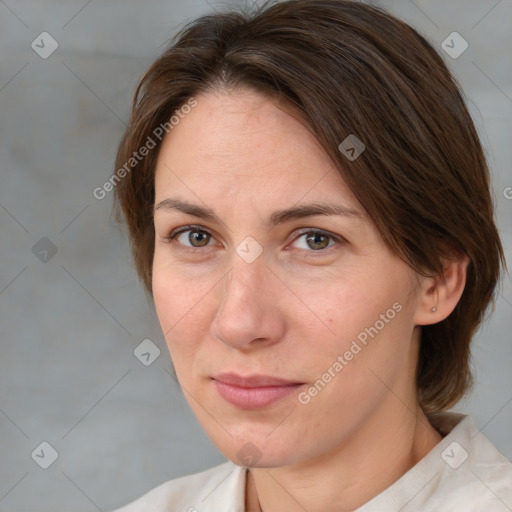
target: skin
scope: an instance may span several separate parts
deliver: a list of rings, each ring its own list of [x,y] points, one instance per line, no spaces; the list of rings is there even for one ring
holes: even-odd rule
[[[196,416],[218,449],[236,464],[243,465],[237,454],[244,446],[257,459],[248,472],[246,510],[285,511],[349,511],[359,507],[397,480],[442,439],[418,406],[415,381],[421,325],[439,322],[451,313],[464,289],[467,260],[447,260],[445,279],[421,277],[390,251],[312,133],[293,108],[249,90],[209,92],[196,97],[198,104],[165,138],[158,157],[155,179],[155,206],[168,197],[210,209],[220,218],[217,222],[171,208],[157,207],[154,212],[155,246],[153,269],[153,294],[157,313],[179,381]],[[300,391],[308,390],[349,348],[360,332],[371,326],[396,302],[403,307],[308,404],[300,403],[296,392],[260,410],[242,410],[221,398],[211,377],[225,371],[245,376],[261,373],[304,383]],[[311,202],[332,203],[356,211],[359,215],[319,215],[290,219],[271,228],[265,222],[273,212]],[[250,264],[235,249],[248,235],[257,241],[264,251]],[[211,235],[187,231],[170,241],[167,237],[176,229],[193,224]],[[313,229],[326,231],[337,238],[313,238],[313,247],[304,232]],[[195,247],[198,239],[207,245]]]

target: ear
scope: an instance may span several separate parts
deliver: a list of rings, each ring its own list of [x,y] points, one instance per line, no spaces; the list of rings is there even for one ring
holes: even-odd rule
[[[451,258],[442,258],[443,274],[425,278],[420,283],[419,297],[414,320],[416,325],[429,325],[438,323],[447,318],[455,308],[463,293],[466,281],[469,258],[464,254],[459,254]]]

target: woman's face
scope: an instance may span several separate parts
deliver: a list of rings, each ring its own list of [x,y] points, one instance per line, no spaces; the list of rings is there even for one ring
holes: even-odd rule
[[[252,91],[200,95],[196,105],[165,138],[158,157],[155,182],[155,247],[152,284],[157,313],[178,378],[189,403],[208,435],[225,455],[239,465],[271,467],[308,461],[338,449],[369,424],[384,421],[388,412],[400,406],[400,401],[413,394],[418,333],[414,323],[418,302],[416,275],[407,265],[391,253],[313,135],[289,110]]]

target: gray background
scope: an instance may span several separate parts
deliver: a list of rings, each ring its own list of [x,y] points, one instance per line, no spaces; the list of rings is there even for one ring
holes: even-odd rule
[[[229,4],[192,0],[106,1],[92,0],[0,1],[0,162],[1,176],[0,199],[0,511],[105,511],[127,503],[163,481],[217,464],[223,460],[197,424],[172,376],[168,354],[153,309],[135,275],[126,238],[109,218],[111,193],[101,202],[91,195],[112,174],[114,153],[128,116],[132,93],[139,77],[162,50],[167,40],[188,20]],[[505,197],[507,188],[512,186],[512,137],[511,2],[506,0],[453,1],[437,0],[376,2],[415,26],[441,51],[462,85],[488,154],[493,177],[498,220],[508,257],[512,254],[512,200]],[[477,425],[508,458],[512,458],[512,346],[510,342],[512,303],[510,279],[506,276],[494,315],[481,329],[474,345],[475,391],[455,409],[473,415]],[[470,43],[467,51],[455,60],[441,50],[441,42],[454,30]],[[48,31],[60,46],[48,59],[42,59],[30,46],[42,31]],[[147,367],[134,356],[133,350],[147,337],[161,349],[161,355]],[[30,455],[43,440],[51,444],[60,456],[46,471]],[[46,236],[58,250],[55,255],[36,257],[32,248]]]

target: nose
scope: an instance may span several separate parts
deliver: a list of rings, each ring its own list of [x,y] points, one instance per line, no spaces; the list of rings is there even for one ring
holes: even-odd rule
[[[238,350],[248,351],[277,343],[284,336],[285,324],[284,312],[280,311],[278,297],[282,285],[276,277],[266,266],[262,257],[250,264],[235,254],[232,266],[219,288],[219,298],[217,310],[211,325],[211,333],[213,337]]]

